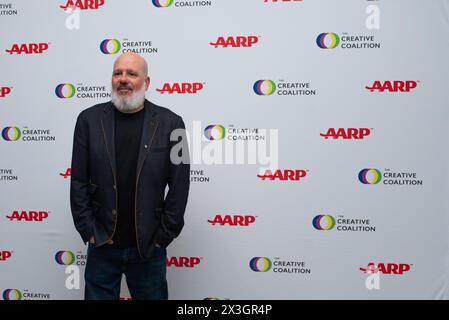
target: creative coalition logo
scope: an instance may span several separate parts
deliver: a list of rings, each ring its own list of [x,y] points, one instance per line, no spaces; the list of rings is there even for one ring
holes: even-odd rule
[[[0,87],[0,98],[4,98],[5,97],[11,93],[13,87]]]
[[[407,171],[397,172],[393,171],[390,169],[385,169],[383,173],[378,169],[374,168],[367,168],[361,170],[358,175],[359,181],[363,184],[375,185],[381,182],[385,185],[395,185],[400,186],[409,185],[418,186],[423,185],[423,180],[417,178],[417,173],[413,172],[405,172]]]
[[[22,292],[17,289],[8,289],[4,290],[2,296],[4,301],[5,300],[22,300]]]
[[[2,132],[2,136],[3,140],[10,142],[14,142],[20,140],[24,142],[51,142],[56,140],[55,136],[51,135],[50,129],[29,129],[28,127],[24,127],[21,129],[14,126],[10,126],[3,128]]]
[[[277,83],[272,80],[257,80],[253,85],[253,90],[255,94],[262,96],[269,96],[274,94],[278,96],[284,96],[313,95],[317,95],[317,90],[313,89],[310,82],[299,82],[279,80]]]
[[[200,170],[192,169],[190,171],[190,182],[199,183],[209,183],[210,181],[210,177],[203,168]]]
[[[0,16],[13,16],[18,14],[18,12],[14,7],[12,3],[7,3],[3,4],[0,4]]]
[[[271,169],[267,169],[262,175],[257,175],[257,177],[264,181],[267,180],[271,180],[271,181],[275,180],[286,181],[299,181],[305,178],[310,170],[300,169],[283,169],[285,170],[278,169],[273,172]]]
[[[205,83],[197,82],[184,82],[180,83],[166,83],[161,87],[163,88],[157,88],[156,91],[161,94],[167,93],[170,94],[196,94],[201,91],[204,87]]]
[[[249,263],[250,269],[255,272],[266,272],[270,270],[272,266],[272,264],[271,260],[265,257],[255,257],[251,259]]]
[[[0,168],[0,181],[18,181],[19,179],[19,177],[15,174],[14,173],[12,168]]]
[[[271,95],[275,92],[276,88],[276,85],[274,81],[270,80],[259,80],[254,83],[253,88],[254,92],[258,95],[266,96]]]
[[[79,250],[76,255],[71,251],[57,251],[54,257],[57,264],[66,266],[70,265],[85,266],[87,259],[87,255],[82,253]]]
[[[328,128],[326,132],[322,133],[320,133],[320,136],[327,140],[327,139],[331,138],[335,140],[339,139],[346,140],[362,140],[366,137],[370,135],[373,129],[371,128]]]
[[[251,140],[255,141],[264,140],[266,139],[266,135],[263,131],[262,133],[259,128],[240,128],[230,125],[226,128],[219,124],[212,124],[207,126],[204,130],[204,137],[208,140],[219,140],[226,139],[232,141],[247,141]]]
[[[337,34],[333,33],[322,33],[317,37],[316,42],[318,46],[319,47],[323,49],[331,49],[335,48],[339,45],[340,41],[340,37]]]
[[[217,124],[207,126],[204,130],[204,134],[205,138],[212,141],[215,140],[220,140],[224,138],[226,133],[226,130],[224,126]]]
[[[371,92],[377,91],[378,92],[384,92],[384,91],[397,93],[400,92],[409,92],[415,89],[420,81],[415,81],[411,80],[401,81],[397,80],[393,81],[383,81],[376,80],[373,84],[369,86],[365,86],[365,89],[369,90]]]
[[[4,250],[0,250],[0,262],[5,261],[11,258],[13,251]]]
[[[379,263],[375,264],[374,262],[369,262],[366,268],[358,268],[364,273],[376,273],[387,274],[402,275],[405,273],[410,271],[413,264],[395,263]]]
[[[64,10],[66,10],[69,8],[76,8],[80,10],[97,10],[102,6],[105,4],[105,0],[69,0],[64,4],[66,5],[60,5],[59,7]]]
[[[253,36],[219,36],[215,42],[210,42],[210,45],[216,48],[220,47],[221,48],[226,48],[230,47],[235,48],[245,48],[252,47],[258,43],[261,37],[252,35]]]
[[[166,265],[167,267],[186,268],[194,268],[199,265],[203,257],[188,257],[182,256],[178,257],[172,256],[174,257],[167,257],[166,260]]]
[[[320,230],[329,230],[333,229],[335,225],[335,218],[329,215],[319,215],[314,218],[312,223],[315,229]]]
[[[378,49],[382,46],[380,43],[375,41],[375,37],[372,35],[360,35],[354,36],[347,33],[342,33],[342,37],[335,33],[328,32],[326,33],[322,33],[317,36],[316,41],[317,46],[322,49],[334,49],[339,46],[343,49]]]
[[[15,289],[5,289],[2,294],[3,300],[49,300],[51,297],[49,293],[45,293],[31,292],[27,289],[21,289],[23,290]]]
[[[115,54],[119,52],[121,48],[121,45],[119,41],[115,39],[104,39],[100,44],[100,51],[104,54]]]
[[[106,98],[110,98],[111,94],[109,89],[110,88],[104,85],[85,85],[81,83],[76,86],[70,83],[64,83],[58,84],[55,88],[55,94],[58,98],[63,99],[69,99],[75,97],[79,99],[85,99]]]
[[[313,218],[312,223],[313,226],[316,230],[325,231],[333,230],[345,232],[351,232],[355,231],[360,232],[376,232],[376,227],[371,225],[370,219],[354,218],[347,218],[342,215],[337,216],[337,220],[333,216],[324,214],[325,215],[318,215]]]
[[[170,7],[185,8],[197,7],[212,6],[212,1],[184,1],[164,0],[152,0],[152,4],[157,8],[166,8]]]
[[[41,222],[47,219],[49,216],[50,211],[35,211],[19,210],[15,210],[9,215],[5,217],[11,221],[18,221],[37,222]]]
[[[57,85],[55,89],[55,93],[58,98],[72,98],[75,94],[76,91],[74,85],[67,83],[65,84],[61,84]]]
[[[105,39],[101,41],[99,46],[100,50],[103,54],[113,54],[129,52],[140,53],[138,54],[147,53],[158,53],[158,48],[153,46],[153,42],[148,40],[130,40],[125,38],[121,41],[114,39]]]
[[[301,274],[311,274],[311,269],[307,267],[305,261],[283,260],[279,258],[270,259],[266,257],[254,257],[250,260],[249,265],[250,269],[255,272],[267,272],[271,271],[274,273],[285,273],[292,274],[290,273]]]
[[[358,177],[360,182],[364,184],[378,184],[381,180],[382,176],[381,172],[377,169],[373,168],[370,168],[366,169],[362,169],[359,173]]]
[[[209,224],[213,225],[213,226],[217,225],[222,226],[238,226],[247,227],[252,224],[256,221],[257,216],[251,215],[216,215],[213,219],[209,220],[207,220]]]
[[[19,55],[24,54],[28,55],[33,54],[42,54],[47,50],[48,50],[50,43],[21,43],[23,44],[13,43],[10,49],[6,49],[5,52],[6,52],[10,55],[15,54]]]
[[[19,140],[21,136],[21,132],[19,128],[15,127],[5,127],[2,131],[2,136],[4,140],[9,141],[15,141]]]

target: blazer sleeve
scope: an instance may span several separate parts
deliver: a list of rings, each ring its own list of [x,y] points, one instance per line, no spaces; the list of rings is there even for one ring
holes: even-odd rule
[[[93,209],[90,205],[89,188],[90,190],[89,157],[89,137],[87,125],[87,122],[82,113],[78,116],[76,123],[74,133],[71,168],[70,201],[72,215],[75,227],[80,234],[82,239],[86,244],[93,234],[94,222],[94,216]]]
[[[174,163],[170,159],[170,166],[168,184],[169,190],[165,199],[164,209],[161,215],[161,223],[160,227],[157,231],[155,239],[155,243],[165,248],[179,235],[184,225],[184,215],[187,203],[190,183],[190,165],[189,152],[184,123],[181,117],[179,116],[173,129],[182,129],[177,131],[179,133],[177,141],[170,141],[171,149],[171,154],[175,149],[183,160],[179,163]]]

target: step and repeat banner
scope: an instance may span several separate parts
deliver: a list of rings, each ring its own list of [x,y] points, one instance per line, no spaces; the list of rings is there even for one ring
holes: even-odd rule
[[[416,0],[216,0],[202,1],[174,0],[44,0],[0,0],[0,200],[0,299],[83,299],[86,247],[74,228],[69,203],[70,169],[74,125],[78,114],[92,105],[110,100],[112,67],[115,59],[123,52],[139,52],[148,62],[151,82],[146,98],[181,115],[186,123],[191,155],[191,190],[182,233],[168,248],[169,299],[449,299],[448,142],[449,0],[420,1]],[[123,279],[121,298],[131,298]]]

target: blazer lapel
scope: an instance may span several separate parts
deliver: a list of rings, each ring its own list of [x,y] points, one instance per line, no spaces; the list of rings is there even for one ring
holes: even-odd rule
[[[141,138],[138,158],[137,173],[137,180],[138,178],[144,162],[149,152],[151,146],[153,142],[155,134],[157,130],[159,123],[157,113],[151,107],[151,103],[147,100],[145,100],[145,107],[143,125]]]
[[[114,124],[115,116],[114,107],[112,103],[108,105],[103,109],[104,114],[101,120],[103,135],[104,140],[108,156],[115,177],[116,168],[115,151],[115,142],[114,138],[115,134],[115,122]]]

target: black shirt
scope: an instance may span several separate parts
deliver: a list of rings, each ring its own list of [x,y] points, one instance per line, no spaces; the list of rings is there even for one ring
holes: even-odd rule
[[[136,246],[135,211],[135,200],[136,180],[137,166],[144,115],[144,109],[136,113],[123,113],[115,109],[115,152],[117,171],[117,190],[118,196],[117,225],[113,239],[115,246],[121,248]]]

